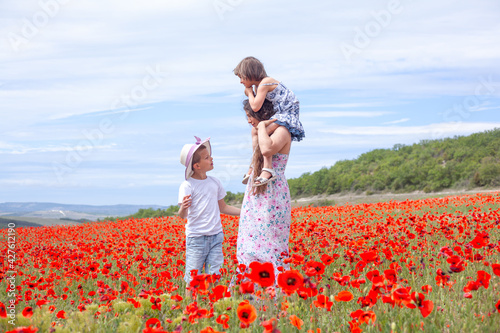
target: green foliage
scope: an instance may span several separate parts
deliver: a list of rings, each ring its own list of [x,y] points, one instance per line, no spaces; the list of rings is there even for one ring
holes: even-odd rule
[[[371,194],[382,191],[403,192],[409,192],[420,190],[427,193],[453,187],[460,188],[478,186],[500,186],[500,129],[496,129],[466,136],[435,140],[424,140],[417,144],[409,145],[396,144],[392,149],[377,149],[360,155],[357,159],[339,161],[329,168],[325,167],[313,173],[308,172],[297,178],[288,180],[292,197],[308,196],[346,192],[366,191]]]
[[[229,191],[228,191],[225,196],[224,201],[228,204],[241,204],[243,200],[244,194],[245,193],[233,193]]]
[[[143,209],[142,208],[135,214],[124,217],[107,217],[103,220],[117,221],[115,220],[119,219],[121,220],[134,218],[136,219],[151,218],[155,218],[175,215],[179,211],[179,206],[175,205],[171,205],[166,209],[156,209],[151,208]]]

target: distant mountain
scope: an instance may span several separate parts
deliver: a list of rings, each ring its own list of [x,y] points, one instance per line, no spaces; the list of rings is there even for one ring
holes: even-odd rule
[[[6,202],[0,204],[0,216],[22,216],[48,218],[63,218],[80,219],[85,218],[92,219],[110,216],[127,216],[135,213],[140,209],[152,208],[157,209],[163,209],[167,208],[166,206],[154,205],[129,205],[125,204],[96,206],[92,205],[65,204],[55,203],[27,202]]]

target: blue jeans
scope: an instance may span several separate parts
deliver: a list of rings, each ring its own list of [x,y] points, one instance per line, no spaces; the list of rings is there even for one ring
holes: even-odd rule
[[[205,273],[212,274],[220,274],[219,270],[223,264],[224,260],[223,256],[222,247],[224,236],[223,232],[214,235],[191,237],[186,237],[186,268],[184,280],[188,283],[191,281],[191,270],[197,269],[198,274],[202,274],[203,265],[205,268]]]

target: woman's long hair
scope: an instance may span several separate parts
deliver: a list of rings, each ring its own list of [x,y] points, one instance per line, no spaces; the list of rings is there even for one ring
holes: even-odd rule
[[[254,112],[250,105],[249,101],[245,100],[243,103],[244,107],[244,110],[248,116],[252,117],[260,121],[269,120],[275,113],[272,102],[265,100],[261,108],[258,112]],[[253,180],[262,173],[264,159],[258,143],[254,151],[252,159],[253,171]],[[267,188],[267,184],[261,186],[255,187],[253,193],[256,194],[260,194],[265,192]]]

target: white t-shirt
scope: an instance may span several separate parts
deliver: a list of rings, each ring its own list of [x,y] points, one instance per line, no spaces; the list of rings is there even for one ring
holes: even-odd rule
[[[224,198],[226,193],[222,185],[218,179],[207,175],[207,178],[203,180],[194,179],[191,177],[180,185],[178,201],[180,205],[184,196],[191,194],[192,203],[188,210],[186,233],[186,237],[194,237],[208,235],[214,235],[223,231],[221,221],[218,201]]]

